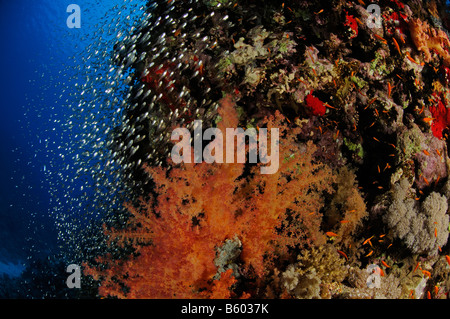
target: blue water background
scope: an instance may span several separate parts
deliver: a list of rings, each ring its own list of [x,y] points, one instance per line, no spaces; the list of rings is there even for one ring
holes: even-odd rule
[[[40,254],[44,256],[54,251],[57,246],[55,220],[52,214],[53,204],[50,198],[63,195],[65,190],[63,186],[55,193],[48,183],[49,168],[73,164],[68,158],[62,159],[57,154],[65,152],[57,147],[66,144],[67,132],[63,132],[60,123],[66,122],[71,113],[64,102],[66,97],[71,104],[74,98],[70,93],[76,92],[75,84],[78,73],[89,65],[80,65],[74,57],[85,55],[88,47],[95,39],[91,36],[101,28],[107,14],[117,5],[122,6],[124,2],[120,0],[99,1],[85,0],[18,0],[12,1],[0,0],[0,38],[2,43],[0,53],[0,97],[0,228],[0,273],[5,272],[14,273],[10,264],[21,264],[31,254]],[[81,7],[81,29],[69,29],[66,24],[67,17],[71,14],[66,12],[67,6],[73,2]],[[146,1],[132,1],[142,4]]]

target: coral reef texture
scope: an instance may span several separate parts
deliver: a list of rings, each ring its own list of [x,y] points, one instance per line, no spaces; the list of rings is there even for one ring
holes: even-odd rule
[[[129,215],[120,217],[123,222],[104,222],[104,233],[110,252],[84,263],[84,274],[92,276],[102,297],[137,298],[421,298],[447,299],[450,287],[449,204],[450,193],[448,135],[450,123],[450,27],[449,8],[444,1],[374,0],[371,6],[365,1],[327,1],[176,0],[172,1],[148,1],[152,13],[122,46],[143,57],[124,66],[132,70],[134,90],[129,96],[128,124],[138,126],[145,138],[136,139],[133,130],[121,137],[123,145],[133,145],[134,152],[125,156],[135,170],[132,176],[147,183],[140,196],[125,203]],[[178,127],[194,134],[197,120],[203,121],[203,128],[213,127],[223,132],[223,145],[216,135],[209,147],[214,146],[215,155],[230,152],[226,147],[235,143],[225,133],[229,127],[259,134],[258,151],[279,149],[279,169],[272,174],[261,174],[264,161],[251,162],[252,149],[250,143],[237,145],[245,149],[245,162],[195,162],[195,155],[182,154],[191,161],[176,163],[170,157],[172,130]],[[261,138],[263,129],[267,129],[267,143]]]

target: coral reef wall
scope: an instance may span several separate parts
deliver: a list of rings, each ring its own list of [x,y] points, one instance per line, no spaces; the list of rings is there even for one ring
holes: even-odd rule
[[[370,4],[363,1],[283,1],[186,0],[182,1],[149,1],[148,11],[154,13],[128,41],[118,44],[117,63],[134,71],[126,127],[117,137],[118,153],[129,161],[131,178],[143,180],[138,199],[125,203],[130,214],[122,225],[104,223],[105,235],[117,253],[101,256],[85,264],[85,273],[99,282],[98,294],[105,297],[145,298],[447,298],[450,286],[449,207],[450,190],[448,145],[450,86],[449,10],[444,1],[420,1],[378,0]],[[175,163],[170,159],[171,133],[177,126],[193,132],[195,122],[200,120],[204,127],[254,129],[279,128],[279,168],[275,174],[260,174],[261,163]]]

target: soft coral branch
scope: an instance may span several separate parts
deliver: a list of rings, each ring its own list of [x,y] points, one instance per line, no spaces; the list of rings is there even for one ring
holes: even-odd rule
[[[276,250],[281,251],[293,246],[324,242],[324,236],[320,230],[321,216],[318,211],[322,205],[321,195],[325,191],[330,191],[333,179],[329,167],[312,163],[315,149],[312,144],[302,145],[296,142],[297,129],[289,130],[279,112],[264,121],[269,131],[273,127],[280,128],[280,167],[276,173],[263,175],[259,172],[260,164],[254,165],[250,172],[244,170],[246,164],[237,163],[211,164],[182,164],[170,169],[146,166],[146,170],[154,180],[156,196],[149,201],[143,201],[137,206],[126,204],[131,214],[129,225],[119,232],[112,230],[111,235],[116,237],[119,242],[136,239],[133,245],[136,251],[135,255],[123,260],[101,259],[105,270],[88,266],[87,272],[102,281],[100,293],[105,296],[145,298],[178,298],[231,296],[229,289],[235,280],[231,273],[223,273],[219,283],[217,279],[217,269],[214,263],[217,249],[228,239],[237,237],[242,243],[241,264],[242,270],[261,279],[266,272],[267,256],[273,256]],[[238,118],[232,100],[228,97],[221,101],[219,112],[223,120],[217,125],[223,132],[227,127],[234,128],[238,127]]]

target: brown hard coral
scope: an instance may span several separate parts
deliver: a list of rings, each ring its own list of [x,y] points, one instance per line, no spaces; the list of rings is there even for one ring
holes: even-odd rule
[[[374,274],[371,266],[377,270],[377,265],[372,264],[367,267],[367,269],[362,269],[353,267],[349,268],[347,280],[350,286],[343,286],[341,297],[351,299],[397,299],[401,297],[401,283],[399,279],[392,274],[379,276],[379,286],[370,286],[369,283]]]
[[[331,293],[324,290],[329,290],[331,283],[340,284],[345,278],[347,274],[347,269],[344,265],[344,259],[340,256],[332,245],[326,244],[310,250],[305,250],[302,255],[298,255],[298,262],[287,267],[286,271],[282,273],[281,280],[282,287],[290,294],[296,298],[303,299],[320,299],[324,295]]]

